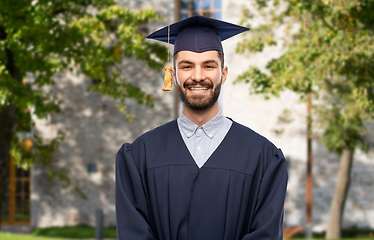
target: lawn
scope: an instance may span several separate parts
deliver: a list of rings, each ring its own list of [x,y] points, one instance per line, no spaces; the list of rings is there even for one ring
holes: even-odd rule
[[[0,232],[0,240],[68,240],[66,239],[72,240],[95,239],[95,228],[89,226],[80,225],[76,226],[56,227],[40,228],[34,229],[31,233],[27,234],[16,234],[4,232]],[[108,227],[104,229],[104,235],[105,239],[116,239],[116,231],[115,227]]]
[[[73,238],[75,239],[67,238],[58,238],[50,237],[36,236],[28,234],[14,234],[10,233],[0,232],[0,240],[89,240],[87,239],[92,240],[95,238]]]
[[[95,228],[91,226],[83,225],[79,225],[75,226],[55,227],[39,228],[35,229],[32,231],[32,235],[39,236],[41,236],[53,238],[63,238],[86,239],[94,239],[95,237]],[[117,238],[116,229],[115,227],[108,227],[104,229],[104,238],[109,239],[115,239]]]
[[[67,239],[59,238],[49,238],[37,236],[16,234],[12,234],[8,233],[0,232],[0,240],[65,240]]]

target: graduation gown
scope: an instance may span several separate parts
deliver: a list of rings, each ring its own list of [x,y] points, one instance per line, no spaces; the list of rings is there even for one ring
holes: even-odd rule
[[[199,168],[190,154],[180,134],[176,119],[142,135],[131,144],[125,143],[118,152],[116,158],[116,182],[115,193],[117,232],[119,240],[236,240],[283,239],[283,209],[288,175],[286,162],[281,150],[277,149],[270,141],[244,126],[234,122],[224,139],[203,166]]]

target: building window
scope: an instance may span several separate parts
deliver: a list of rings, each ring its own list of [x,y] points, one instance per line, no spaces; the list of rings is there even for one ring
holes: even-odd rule
[[[194,15],[201,15],[217,19],[221,19],[222,17],[222,0],[180,0],[180,20],[190,17]]]
[[[7,182],[7,189],[3,200],[2,219],[1,225],[30,225],[30,190],[31,186],[30,179],[30,171],[19,168],[11,161],[10,165],[9,178]]]

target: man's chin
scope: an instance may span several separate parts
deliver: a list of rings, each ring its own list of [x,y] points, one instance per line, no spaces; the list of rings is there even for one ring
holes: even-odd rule
[[[214,105],[215,104],[211,102],[210,99],[205,99],[202,101],[201,99],[200,101],[195,99],[194,101],[189,101],[185,102],[185,105],[189,108],[196,111],[203,111],[208,109]]]

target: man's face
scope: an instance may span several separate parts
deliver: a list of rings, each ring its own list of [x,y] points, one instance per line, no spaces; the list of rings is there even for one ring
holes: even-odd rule
[[[206,110],[213,106],[217,102],[220,92],[221,86],[226,80],[228,71],[226,67],[222,68],[220,59],[217,51],[208,51],[199,53],[188,51],[181,51],[177,53],[175,63],[175,70],[173,73],[175,83],[178,87],[179,95],[185,106],[193,110],[198,111]]]

